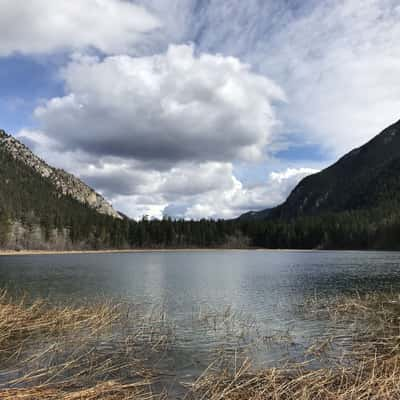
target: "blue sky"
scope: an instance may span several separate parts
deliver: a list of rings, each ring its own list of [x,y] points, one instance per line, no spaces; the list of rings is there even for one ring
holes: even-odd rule
[[[361,7],[359,1],[231,0],[61,0],[49,3],[44,0],[1,0],[0,5],[0,126],[18,137],[51,164],[71,171],[105,195],[117,208],[131,216],[171,214],[188,218],[213,217],[231,217],[251,209],[262,209],[280,203],[301,178],[326,166],[347,151],[362,144],[391,123],[399,119],[400,101],[400,23],[400,7],[396,0],[364,0]]]

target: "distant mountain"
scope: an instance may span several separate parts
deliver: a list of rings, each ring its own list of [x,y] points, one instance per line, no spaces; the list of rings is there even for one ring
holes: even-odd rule
[[[281,219],[286,220],[306,216],[314,216],[347,211],[372,209],[388,202],[394,203],[400,200],[400,120],[398,122],[390,126],[364,145],[351,151],[331,166],[317,173],[304,178],[295,188],[283,204],[275,208],[250,214],[252,219]]]
[[[100,213],[111,216],[115,218],[121,218],[118,212],[99,194],[87,185],[73,175],[63,170],[54,168],[50,166],[44,161],[32,153],[32,151],[16,139],[2,130],[0,130],[0,151],[6,152],[13,158],[23,163],[42,177],[49,180],[55,187],[59,193],[65,196],[69,196],[83,204],[87,205]]]

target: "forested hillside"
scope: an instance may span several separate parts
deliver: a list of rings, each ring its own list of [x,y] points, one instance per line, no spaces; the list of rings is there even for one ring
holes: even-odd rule
[[[324,215],[324,214],[356,210],[365,210],[379,207],[384,208],[391,207],[400,200],[400,121],[387,128],[369,142],[345,155],[333,165],[316,174],[304,178],[296,187],[285,202],[276,208],[269,210],[267,214],[263,212],[253,213],[252,217],[289,220],[296,217]]]
[[[100,214],[94,210],[69,196],[62,195],[48,178],[43,177],[20,160],[13,158],[9,152],[0,146],[0,243],[3,247],[24,248],[44,248],[48,247],[63,248],[86,246],[95,239],[94,225],[107,226],[114,224],[114,218]],[[111,235],[106,241],[111,243]]]
[[[240,218],[241,230],[250,238],[254,246],[274,248],[325,248],[348,249],[400,249],[400,120],[386,129],[366,144],[350,152],[325,170],[305,178],[298,184],[284,203],[278,207],[258,212],[247,213]]]
[[[8,154],[15,160],[19,161],[38,175],[47,179],[57,190],[60,194],[69,196],[83,204],[87,205],[104,215],[109,215],[118,218],[122,218],[119,214],[104,198],[104,197],[95,191],[75,176],[63,170],[51,167],[45,161],[33,154],[31,150],[22,143],[12,136],[7,134],[2,130],[0,130],[0,150]]]

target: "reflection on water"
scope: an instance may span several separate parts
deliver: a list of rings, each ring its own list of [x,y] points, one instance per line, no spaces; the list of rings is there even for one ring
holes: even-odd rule
[[[311,297],[328,297],[358,291],[400,289],[400,253],[390,252],[352,252],[240,251],[200,251],[196,252],[168,252],[121,254],[60,255],[0,257],[0,285],[13,293],[24,293],[33,298],[45,297],[56,303],[74,304],[84,302],[97,301],[102,298],[122,299],[136,305],[146,312],[156,307],[166,313],[166,319],[173,324],[174,338],[163,360],[182,375],[195,374],[206,366],[222,346],[230,352],[254,343],[253,355],[260,364],[267,364],[285,357],[294,357],[317,338],[323,337],[329,327],[329,321],[316,320],[298,312],[300,306]]]

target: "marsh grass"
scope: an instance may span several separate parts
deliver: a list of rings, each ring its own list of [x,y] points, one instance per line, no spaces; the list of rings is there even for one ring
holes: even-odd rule
[[[351,400],[360,399],[389,400],[400,399],[400,296],[396,294],[373,293],[364,295],[343,296],[328,300],[315,298],[311,299],[301,306],[305,318],[327,318],[335,325],[347,327],[348,336],[336,336],[337,330],[326,332],[326,336],[306,350],[304,356],[307,361],[300,363],[287,363],[275,368],[255,370],[248,359],[233,370],[226,369],[222,371],[211,366],[191,387],[187,398],[218,400],[222,399],[231,400]],[[330,367],[314,368],[315,361],[325,356],[324,363]],[[347,345],[340,356],[337,354],[345,339]],[[336,352],[331,350],[336,347]]]
[[[133,326],[127,323],[128,315],[130,311],[128,305],[107,303],[78,307],[50,307],[43,301],[37,301],[32,304],[22,301],[15,301],[4,291],[0,297],[0,399],[81,399],[147,399],[164,397],[163,391],[158,390],[158,395],[153,394],[153,388],[159,375],[147,359],[156,354],[166,345],[166,335],[163,328],[165,323],[160,324],[160,316],[153,312],[136,320]]]
[[[400,295],[376,293],[363,295],[357,294],[328,299],[312,297],[298,307],[303,319],[328,320],[332,329],[304,350],[302,362],[283,361],[275,367],[263,368],[252,364],[247,347],[283,345],[293,341],[293,335],[290,331],[267,335],[259,329],[256,319],[234,311],[231,307],[218,311],[205,306],[192,313],[192,328],[202,336],[218,332],[221,344],[224,340],[237,344],[237,348],[222,346],[210,352],[209,357],[214,359],[199,377],[181,383],[184,389],[180,394],[184,399],[235,400],[356,400],[385,400],[400,399]],[[13,299],[4,291],[0,296],[0,400],[112,400],[177,398],[176,390],[168,393],[168,381],[178,380],[172,371],[159,369],[159,360],[175,346],[179,335],[175,322],[170,321],[164,308],[155,306],[146,312],[131,304],[102,302],[93,305],[76,307],[51,307],[44,301],[31,302]]]

